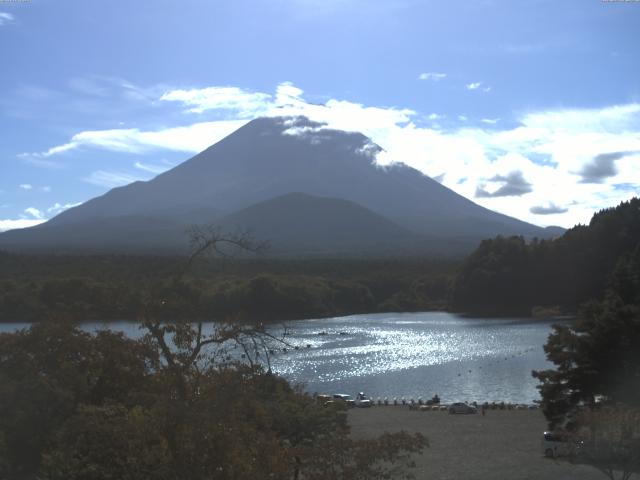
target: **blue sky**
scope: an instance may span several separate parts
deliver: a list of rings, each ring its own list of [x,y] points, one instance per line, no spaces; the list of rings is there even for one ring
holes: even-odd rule
[[[362,131],[386,149],[378,162],[404,161],[484,206],[537,224],[570,226],[588,220],[594,211],[637,195],[640,177],[640,2],[585,0],[469,0],[465,1],[277,0],[191,1],[187,0],[89,1],[0,1],[0,50],[3,66],[0,82],[0,230],[32,225],[128,181],[149,179],[216,141],[257,115],[303,114],[325,122],[330,127]]]

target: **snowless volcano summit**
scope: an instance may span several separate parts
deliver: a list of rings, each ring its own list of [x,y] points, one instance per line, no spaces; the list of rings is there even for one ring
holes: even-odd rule
[[[0,248],[14,250],[62,251],[183,252],[188,242],[185,229],[192,224],[215,224],[227,229],[250,230],[257,239],[269,241],[275,254],[400,252],[420,253],[465,253],[474,248],[481,239],[498,235],[550,236],[544,229],[484,208],[461,196],[415,169],[400,163],[382,167],[375,163],[375,154],[381,149],[363,134],[330,129],[304,117],[257,118],[212,146],[172,169],[146,182],[139,181],[117,188],[66,211],[38,226],[0,234]]]

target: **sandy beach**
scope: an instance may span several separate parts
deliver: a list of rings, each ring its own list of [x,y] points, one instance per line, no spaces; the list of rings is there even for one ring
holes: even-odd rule
[[[607,478],[593,467],[582,465],[573,465],[566,461],[544,458],[540,446],[542,433],[546,427],[544,416],[540,410],[515,410],[509,411],[489,410],[484,417],[479,413],[468,415],[450,415],[444,412],[410,410],[407,406],[375,406],[367,409],[354,408],[349,411],[348,416],[354,438],[365,438],[387,432],[405,431],[422,433],[428,438],[430,446],[423,454],[415,457],[416,465],[415,476],[419,479],[456,480],[503,479],[516,480],[550,479],[557,480],[595,480]]]

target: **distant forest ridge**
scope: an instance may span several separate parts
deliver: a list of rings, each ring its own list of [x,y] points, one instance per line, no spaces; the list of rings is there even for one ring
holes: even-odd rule
[[[194,264],[188,275],[177,278],[186,262],[185,257],[105,255],[31,255],[0,252],[0,322],[37,321],[68,319],[75,321],[137,319],[141,311],[147,310],[155,304],[160,309],[156,313],[168,319],[218,319],[271,321],[390,311],[413,311],[445,309],[458,263],[418,259],[338,260],[315,259],[293,260],[237,259],[233,260],[211,259]]]
[[[556,239],[527,242],[521,237],[499,237],[483,241],[476,251],[466,259],[457,276],[452,290],[451,307],[455,310],[481,315],[494,314],[528,315],[533,312],[573,313],[585,301],[601,298],[606,288],[619,279],[640,252],[640,199],[634,198],[613,208],[604,209],[595,214],[588,225],[578,225]]]

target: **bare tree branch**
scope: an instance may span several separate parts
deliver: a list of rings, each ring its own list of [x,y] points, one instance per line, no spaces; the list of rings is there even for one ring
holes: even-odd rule
[[[183,270],[181,276],[190,270],[195,260],[204,255],[211,254],[220,257],[233,257],[233,251],[240,251],[258,254],[264,252],[268,247],[268,242],[264,241],[256,241],[248,231],[240,231],[233,233],[224,233],[221,228],[210,225],[194,225],[187,230],[190,240],[190,254]],[[224,247],[231,248],[232,252],[227,251]]]

